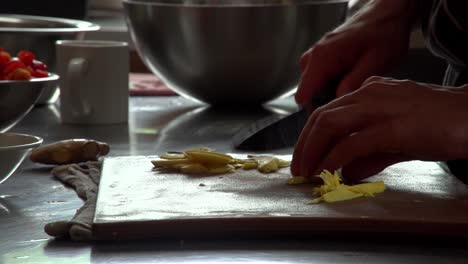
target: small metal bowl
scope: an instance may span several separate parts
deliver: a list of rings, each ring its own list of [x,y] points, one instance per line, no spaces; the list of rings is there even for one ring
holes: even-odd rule
[[[300,76],[299,61],[302,54],[325,33],[345,21],[349,1],[343,0],[225,0],[221,1],[205,0],[124,0],[123,3],[129,32],[138,52],[149,69],[158,76],[172,89],[184,96],[213,105],[260,105],[273,99],[293,93],[298,83]]]
[[[0,184],[9,178],[16,170],[21,164],[25,158],[31,151],[33,149],[41,145],[43,141],[42,138],[35,136],[23,134],[4,133],[0,133]]]
[[[48,67],[50,72],[57,72],[56,67],[56,60],[55,41],[65,39],[79,39],[83,38],[86,32],[95,31],[99,30],[99,26],[89,22],[79,20],[49,17],[12,14],[0,14],[0,47],[14,56],[21,50],[29,50],[36,54],[38,60],[43,61]],[[47,87],[38,101],[39,105],[52,102],[54,96],[58,90],[56,85]]]
[[[56,86],[59,75],[50,72],[48,77],[40,78],[36,78],[26,81],[2,80],[0,82],[0,133],[6,132],[19,122],[34,106],[47,86]]]

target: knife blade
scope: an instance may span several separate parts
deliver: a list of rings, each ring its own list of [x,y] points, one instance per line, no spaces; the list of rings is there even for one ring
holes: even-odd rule
[[[303,128],[308,120],[309,114],[305,108],[303,108],[289,115],[283,117],[273,116],[267,117],[256,122],[242,129],[235,134],[233,138],[233,142],[234,148],[241,150],[254,151],[266,151],[283,148],[292,147],[297,141]],[[337,85],[333,85],[328,89],[324,89],[317,95],[313,97],[311,103],[314,109],[326,104],[334,99]]]

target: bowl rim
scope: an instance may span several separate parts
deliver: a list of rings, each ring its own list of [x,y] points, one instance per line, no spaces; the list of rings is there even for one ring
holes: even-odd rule
[[[14,27],[0,27],[0,33],[10,32],[27,33],[25,32],[34,33],[54,33],[81,32],[96,31],[100,29],[99,25],[87,21],[72,19],[60,18],[56,17],[40,16],[31,15],[13,14],[6,14],[0,13],[0,19],[15,21],[16,20],[24,20],[61,23],[64,27],[49,28],[43,27],[26,27],[22,28]],[[67,25],[70,27],[65,27]]]
[[[57,40],[54,44],[69,48],[75,48],[84,47],[96,49],[104,49],[117,48],[128,47],[128,42],[126,41],[108,40],[73,40],[67,39],[69,40]]]
[[[37,147],[43,143],[43,138],[36,136],[28,134],[14,133],[0,133],[0,137],[7,135],[8,136],[13,136],[25,138],[33,139],[34,141],[30,143],[21,144],[12,146],[0,146],[0,151],[19,150],[29,149]]]
[[[243,2],[239,3],[239,0],[224,0],[223,2],[211,3],[206,3],[206,0],[193,0],[189,3],[185,3],[186,0],[122,0],[124,5],[139,4],[154,6],[182,7],[246,7],[269,6],[284,6],[314,4],[320,5],[327,4],[333,4],[344,3],[348,4],[349,0],[292,0],[292,2],[286,2],[283,0],[251,0],[247,3]]]
[[[48,73],[48,77],[36,78],[32,78],[28,80],[0,80],[0,84],[6,84],[23,83],[31,83],[44,82],[55,81],[59,79],[59,75],[55,73],[49,72]]]

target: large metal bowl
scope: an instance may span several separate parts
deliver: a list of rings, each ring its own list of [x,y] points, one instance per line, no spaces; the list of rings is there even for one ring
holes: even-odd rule
[[[325,33],[344,21],[348,5],[346,0],[226,0],[222,1],[204,0],[124,0],[124,8],[131,37],[141,57],[150,70],[162,79],[171,88],[180,94],[213,105],[258,105],[295,91],[300,76],[299,63],[300,56]]]
[[[31,151],[33,149],[39,146],[43,142],[42,138],[30,135],[22,134],[4,133],[0,133],[0,184],[9,178],[16,170],[22,163],[25,158]]]
[[[56,72],[55,41],[62,39],[82,39],[84,33],[98,30],[99,26],[95,24],[78,20],[37,16],[9,14],[0,14],[0,47],[14,55],[21,50],[29,50],[35,53],[39,60],[45,62],[48,66],[50,72]],[[50,101],[57,90],[57,85],[47,86],[38,101],[39,105]]]
[[[28,81],[2,80],[0,82],[0,133],[6,132],[19,122],[34,106],[36,104],[46,87],[57,86],[58,75],[49,72],[49,76],[44,78],[34,78]]]

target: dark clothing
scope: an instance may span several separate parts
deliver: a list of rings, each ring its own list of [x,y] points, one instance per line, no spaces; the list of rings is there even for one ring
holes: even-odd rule
[[[443,85],[457,87],[468,83],[468,1],[464,0],[420,0],[421,8],[426,8],[427,13],[423,15],[422,25],[423,31],[425,34],[427,46],[433,54],[447,60],[448,66],[444,80]],[[468,185],[468,159],[462,160],[447,161],[446,163],[451,172],[457,177]],[[467,123],[468,121],[468,112],[467,114]]]
[[[449,65],[447,69],[446,74],[444,80],[444,85],[451,86],[459,86],[464,84],[468,84],[468,71],[465,69],[455,69],[453,66]],[[463,182],[468,185],[468,159],[463,159],[461,160],[453,160],[445,162],[450,172]],[[467,114],[467,122],[468,120],[468,112]]]

